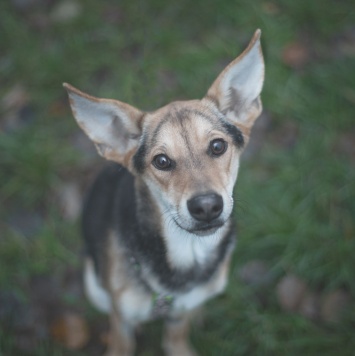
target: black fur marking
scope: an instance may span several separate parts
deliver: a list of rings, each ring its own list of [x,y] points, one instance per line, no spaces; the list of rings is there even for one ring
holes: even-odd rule
[[[105,247],[109,230],[112,226],[111,226],[114,203],[115,192],[125,173],[125,170],[120,166],[116,164],[110,164],[103,169],[96,179],[84,201],[82,221],[82,231],[86,246],[86,251],[93,260],[97,271],[105,258],[104,255]]]
[[[144,172],[145,166],[145,159],[147,152],[147,146],[145,137],[144,136],[142,144],[139,147],[133,158],[133,163],[134,167],[138,173],[142,174]]]
[[[222,125],[223,127],[229,135],[233,138],[233,142],[237,148],[242,148],[244,145],[244,138],[242,132],[235,126],[226,122],[222,122]]]

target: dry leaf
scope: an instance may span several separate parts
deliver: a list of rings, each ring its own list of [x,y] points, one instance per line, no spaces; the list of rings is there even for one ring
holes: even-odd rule
[[[26,89],[20,84],[17,84],[11,88],[4,96],[1,101],[2,105],[5,110],[17,110],[22,107],[29,103],[29,95]]]
[[[307,289],[306,283],[298,277],[290,274],[283,277],[276,287],[277,297],[280,305],[284,310],[289,311],[296,311],[301,303],[303,298],[306,293]]]
[[[270,280],[269,269],[265,262],[261,260],[251,260],[241,267],[238,272],[240,279],[244,282],[249,285],[258,286],[267,284]]]
[[[276,15],[280,13],[280,9],[278,5],[271,1],[267,1],[262,4],[262,9],[268,14],[272,15]]]
[[[288,66],[292,68],[299,69],[305,66],[305,65],[308,61],[310,56],[309,52],[306,46],[300,42],[296,41],[289,44],[283,49],[282,54],[282,59],[284,63]]]
[[[80,315],[73,313],[68,312],[53,322],[50,329],[52,337],[57,341],[61,343],[65,346],[70,349],[79,349],[86,345],[89,339],[89,332],[88,327],[86,322]]]

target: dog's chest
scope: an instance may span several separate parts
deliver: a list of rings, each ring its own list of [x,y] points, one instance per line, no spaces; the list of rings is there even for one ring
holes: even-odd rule
[[[206,284],[197,285],[186,292],[174,293],[170,293],[160,286],[159,286],[154,277],[150,278],[149,282],[154,285],[154,289],[142,288],[142,285],[137,284],[133,284],[126,289],[120,296],[117,301],[119,308],[125,317],[129,320],[134,320],[138,322],[165,316],[177,317],[182,314],[191,311],[205,302],[209,299],[223,291],[227,281],[227,261],[217,270],[215,275]]]
[[[137,283],[123,294],[127,294],[120,301],[122,311],[132,311],[130,319],[146,320],[167,315],[176,316],[194,309],[225,289],[229,258],[234,246],[233,240],[228,238],[228,225],[219,230],[219,234],[201,237],[193,236],[177,231],[160,239],[165,248],[156,255],[151,255],[149,259],[136,260],[133,256],[129,257],[130,270],[134,271],[133,276]]]
[[[205,250],[190,251],[189,259],[194,254],[193,265],[186,269],[180,267],[170,271],[167,280],[162,279],[162,275],[156,272],[154,267],[138,261],[125,249],[120,248],[116,235],[112,234],[109,239],[108,253],[110,272],[107,280],[110,292],[102,288],[93,267],[86,269],[86,287],[90,298],[101,310],[106,311],[112,310],[112,303],[118,308],[125,319],[137,323],[161,316],[178,316],[195,308],[222,291],[226,285],[228,266],[233,244],[227,250],[218,264],[211,264],[212,270],[201,268],[201,261],[208,265],[208,259],[213,257],[213,253],[207,253],[211,247],[205,246]],[[206,273],[208,277],[202,279],[195,275],[196,271]],[[168,262],[161,266],[169,270]]]

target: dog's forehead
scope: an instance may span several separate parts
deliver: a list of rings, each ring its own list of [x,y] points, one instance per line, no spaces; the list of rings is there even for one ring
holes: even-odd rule
[[[213,103],[204,99],[200,101],[198,100],[179,102],[174,102],[145,116],[143,126],[143,131],[140,144],[133,158],[134,165],[137,171],[143,173],[145,166],[147,157],[163,153],[175,157],[186,157],[190,156],[192,152],[200,152],[207,149],[208,145],[213,139],[219,138],[226,139],[228,136],[232,143],[237,149],[242,149],[244,142],[243,134],[238,128],[227,121],[224,116]]]
[[[174,138],[178,139],[178,137],[182,135],[186,136],[192,133],[199,134],[220,128],[220,113],[210,104],[202,101],[194,100],[195,101],[174,102],[150,114],[147,120],[147,131],[149,136],[149,140],[153,145],[155,141],[170,140]]]

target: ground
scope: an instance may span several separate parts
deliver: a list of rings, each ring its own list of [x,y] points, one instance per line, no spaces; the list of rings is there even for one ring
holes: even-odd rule
[[[137,1],[11,0],[0,3],[0,168],[0,355],[99,355],[105,348],[108,338],[106,318],[90,307],[82,293],[81,284],[82,247],[79,224],[80,202],[88,185],[103,163],[77,126],[70,112],[62,82],[68,82],[93,95],[119,99],[145,110],[155,109],[171,100],[201,98],[223,67],[241,52],[257,28],[261,28],[266,64],[266,82],[262,96],[264,111],[255,128],[250,146],[245,153],[235,194],[239,242],[233,261],[228,289],[224,295],[209,303],[202,317],[194,325],[192,340],[201,355],[349,355],[354,353],[355,297],[355,186],[355,127],[354,123],[355,85],[355,34],[353,1],[307,0],[241,1],[184,0],[172,2],[159,0]],[[161,325],[158,321],[139,330],[139,355],[156,355],[160,353],[159,340]]]

